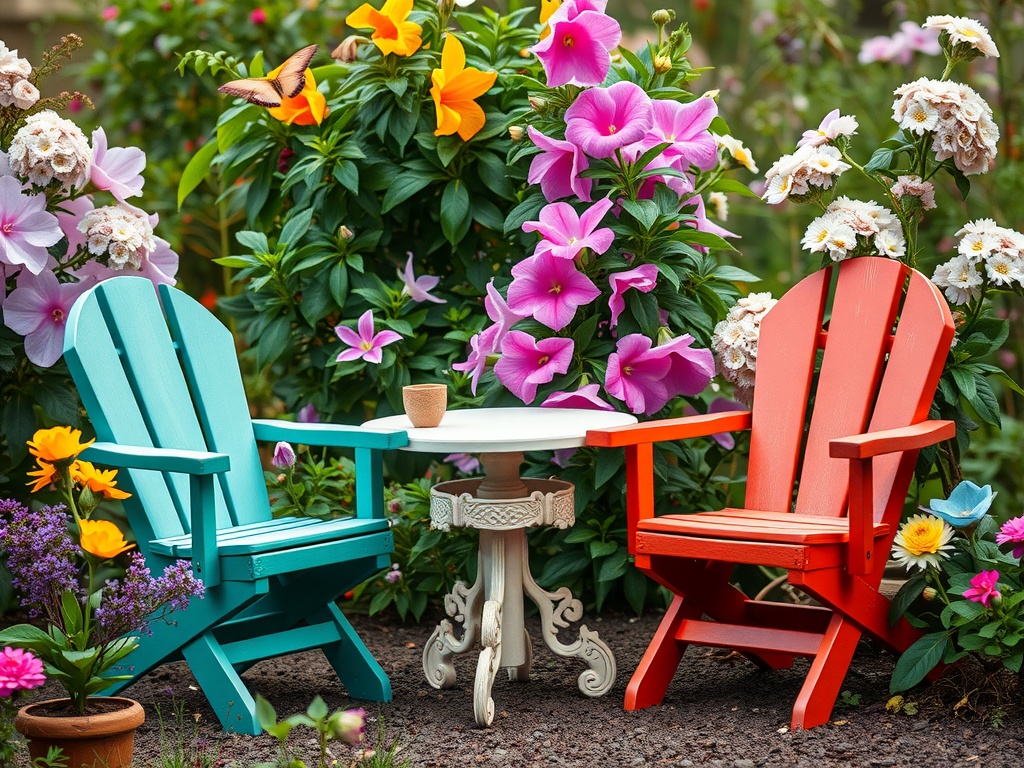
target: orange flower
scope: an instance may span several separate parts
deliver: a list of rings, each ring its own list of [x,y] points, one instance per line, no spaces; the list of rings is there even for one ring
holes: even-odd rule
[[[320,124],[328,112],[325,96],[317,90],[315,78],[308,68],[305,72],[305,84],[299,94],[293,97],[282,97],[280,106],[268,109],[269,114],[276,119],[287,124],[306,125]],[[268,74],[268,78],[275,78],[280,72],[282,67],[278,67]]]
[[[467,68],[463,45],[454,35],[448,34],[445,40],[441,58],[441,69],[433,69],[431,94],[437,111],[437,129],[434,136],[450,135],[456,132],[466,142],[483,128],[486,120],[483,110],[474,100],[488,91],[494,84],[497,76],[495,72],[484,72],[472,67]]]
[[[365,3],[347,16],[346,24],[355,28],[374,28],[371,39],[384,55],[393,53],[399,56],[408,56],[418,50],[422,42],[421,37],[422,27],[418,24],[407,20],[413,6],[413,0],[387,0],[379,11],[372,7],[369,3]]]
[[[53,465],[42,462],[38,462],[38,469],[27,473],[30,478],[32,477],[36,478],[34,482],[30,480],[28,484],[32,486],[31,492],[35,493],[51,484],[55,482],[57,478],[57,472]]]
[[[75,457],[83,450],[95,441],[91,439],[84,444],[80,443],[81,431],[67,426],[60,426],[47,429],[43,429],[36,431],[32,439],[27,442],[29,453],[41,462],[52,464],[59,462],[64,462]]]
[[[83,550],[104,560],[110,559],[134,546],[126,541],[117,526],[107,520],[96,520],[82,519],[79,524],[81,533],[80,538],[80,545]]]
[[[545,25],[538,38],[542,40],[550,34],[550,27],[546,22],[561,5],[561,0],[541,0],[540,7],[540,15],[539,19],[540,23]]]
[[[129,498],[132,494],[116,488],[115,478],[118,470],[97,470],[92,463],[82,460],[77,460],[71,467],[71,477],[74,482],[88,488],[94,493],[102,493],[105,498],[124,499]]]

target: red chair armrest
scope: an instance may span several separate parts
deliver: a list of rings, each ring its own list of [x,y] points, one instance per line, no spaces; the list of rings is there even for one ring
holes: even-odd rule
[[[955,423],[947,420],[930,420],[905,427],[868,433],[830,440],[830,456],[835,458],[862,459],[894,452],[919,449],[955,437]]]
[[[704,414],[673,419],[657,420],[629,426],[592,430],[587,431],[587,445],[602,447],[618,447],[706,436],[722,432],[729,432],[749,429],[751,425],[751,411],[732,411],[710,414]]]

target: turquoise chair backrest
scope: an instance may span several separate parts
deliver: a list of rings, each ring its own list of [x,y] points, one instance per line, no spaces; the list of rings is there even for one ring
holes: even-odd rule
[[[125,276],[101,282],[80,297],[69,314],[63,353],[99,439],[117,444],[220,452],[230,456],[231,470],[218,478],[216,497],[217,529],[271,519],[271,514],[232,335],[210,312],[184,293],[164,285],[159,287],[159,299],[152,283],[145,278]],[[128,469],[120,474],[121,484],[135,495],[125,503],[134,532],[140,541],[189,533],[189,481],[185,475]]]

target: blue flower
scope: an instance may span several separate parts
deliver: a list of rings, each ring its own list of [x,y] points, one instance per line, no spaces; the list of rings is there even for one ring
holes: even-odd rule
[[[930,511],[955,527],[964,527],[977,522],[986,514],[996,494],[992,492],[991,486],[987,485],[980,487],[970,481],[965,480],[958,485],[946,500],[934,499],[930,500]]]

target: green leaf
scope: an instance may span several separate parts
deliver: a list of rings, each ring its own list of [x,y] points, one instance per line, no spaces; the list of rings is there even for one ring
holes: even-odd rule
[[[864,167],[865,173],[870,173],[881,170],[888,170],[891,166],[897,152],[883,146],[875,150],[868,162]]]
[[[623,200],[622,207],[633,216],[634,219],[642,226],[644,231],[648,231],[652,228],[658,217],[659,211],[656,203],[651,200]]]
[[[949,371],[962,397],[969,402],[975,397],[976,389],[974,373],[960,366],[950,368]]]
[[[291,215],[282,228],[281,233],[278,239],[278,243],[285,244],[294,248],[305,234],[308,230],[312,222],[313,212],[313,208],[308,208],[300,212]]]
[[[615,476],[624,463],[624,453],[622,449],[602,449],[598,453],[595,465],[595,488],[601,488],[610,480]]]
[[[185,168],[180,179],[177,192],[177,203],[179,210],[187,197],[203,180],[208,175],[211,163],[218,151],[218,145],[216,141],[209,140],[191,158]]]
[[[466,186],[459,180],[452,180],[446,186],[442,197],[440,215],[442,231],[445,237],[453,246],[458,244],[467,233],[471,222],[470,209],[470,198]]]
[[[371,601],[368,610],[370,617],[384,610],[392,601],[392,596],[390,592],[382,591],[376,594]]]
[[[908,648],[898,660],[894,668],[892,678],[890,682],[890,692],[895,693],[907,690],[921,682],[927,675],[940,661],[949,641],[948,633],[944,632],[937,632],[925,635]]]
[[[641,572],[635,568],[631,568],[626,571],[623,582],[624,593],[627,601],[638,617],[642,614],[646,599],[648,581],[646,576]]]
[[[975,373],[974,380],[976,391],[976,396],[968,401],[982,420],[991,425],[1000,428],[1001,424],[999,403],[988,381],[982,376]]]
[[[398,176],[390,186],[381,203],[381,214],[386,213],[418,192],[435,180],[434,176],[408,171]]]
[[[563,540],[564,543],[581,543],[586,542],[598,537],[598,532],[590,528],[577,527],[570,531],[568,535]]]
[[[270,250],[267,238],[263,232],[244,230],[236,234],[236,240],[243,246],[255,253],[266,253]]]
[[[611,541],[592,541],[589,546],[591,558],[595,560],[602,557],[609,556],[619,549],[618,543]]]
[[[921,594],[927,583],[925,572],[918,572],[907,580],[900,588],[892,600],[888,614],[888,620],[891,627],[906,613],[910,606]]]
[[[311,720],[318,721],[323,720],[329,713],[329,708],[321,696],[317,695],[312,701],[307,709],[306,713]]]
[[[291,322],[290,317],[277,317],[269,323],[260,336],[256,347],[257,357],[257,368],[262,369],[267,365],[277,360],[287,347],[290,338]]]
[[[721,178],[708,188],[711,191],[717,191],[737,194],[744,196],[757,198],[759,196],[751,190],[748,186],[734,179],[726,178]]]
[[[599,582],[613,581],[623,576],[627,569],[629,555],[625,548],[619,548],[616,553],[605,559],[601,566],[598,577]]]
[[[760,281],[760,278],[750,272],[734,266],[724,265],[718,265],[712,275],[718,279],[730,282],[736,282],[747,283]]]
[[[968,600],[957,600],[950,603],[948,607],[952,612],[965,619],[972,620],[982,615],[986,610],[985,605]]]

